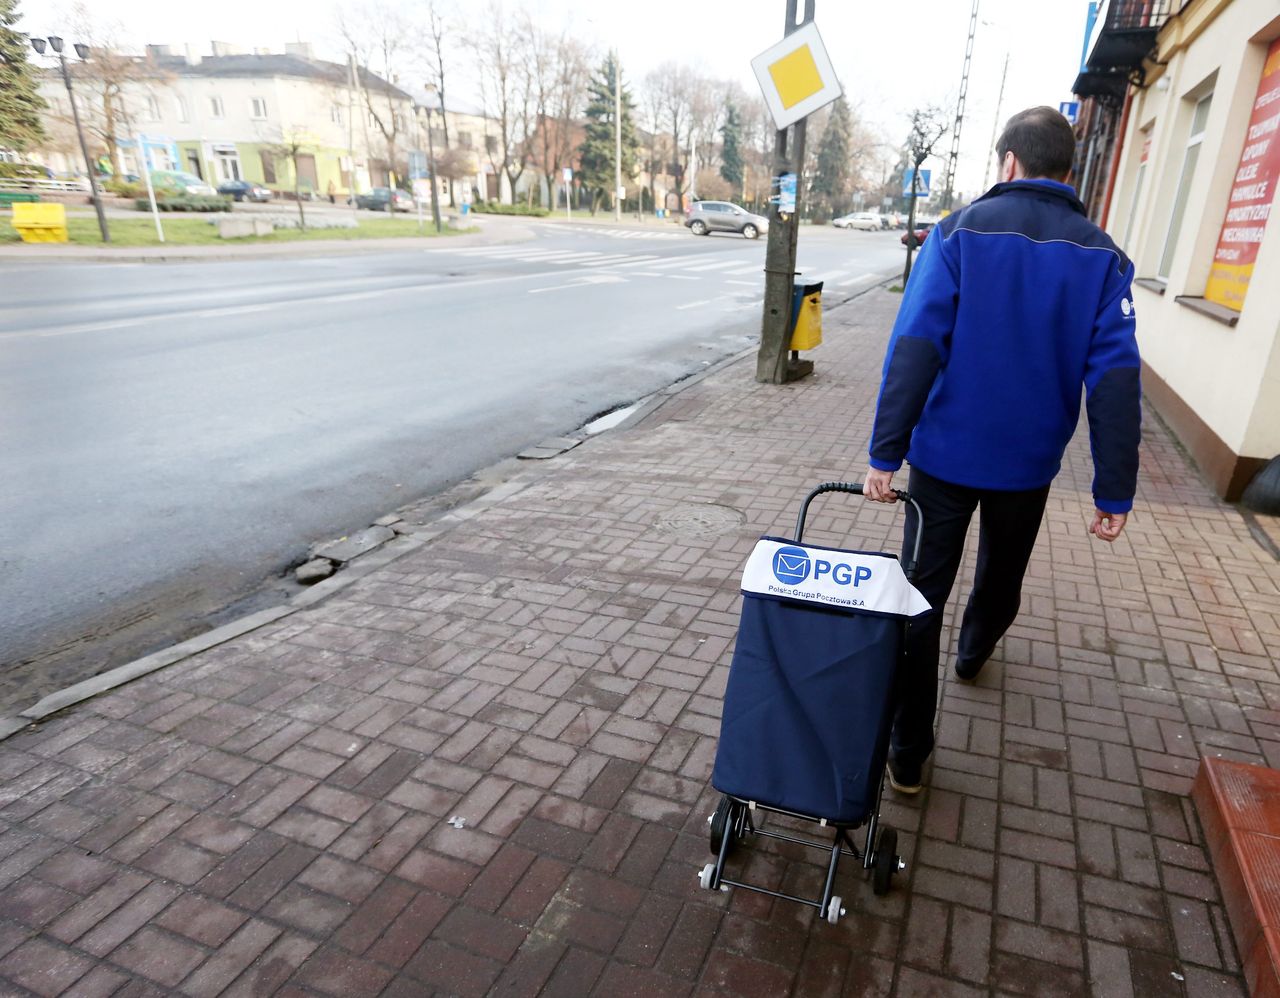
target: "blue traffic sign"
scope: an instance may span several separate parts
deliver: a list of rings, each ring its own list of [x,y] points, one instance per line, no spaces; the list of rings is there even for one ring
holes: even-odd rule
[[[915,186],[915,197],[930,197],[931,170],[922,168],[919,172],[919,179]],[[909,169],[904,173],[902,197],[913,197],[913,177],[915,170]]]
[[[1075,101],[1070,102],[1061,102],[1058,109],[1063,116],[1074,126],[1077,122],[1080,104]]]

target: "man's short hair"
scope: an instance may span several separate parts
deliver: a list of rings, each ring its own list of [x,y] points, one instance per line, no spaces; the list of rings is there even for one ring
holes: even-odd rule
[[[1076,146],[1074,131],[1065,116],[1047,105],[1023,110],[1010,118],[996,145],[997,155],[1002,162],[1008,152],[1013,152],[1021,164],[1027,177],[1044,177],[1059,180],[1065,179],[1072,168]]]

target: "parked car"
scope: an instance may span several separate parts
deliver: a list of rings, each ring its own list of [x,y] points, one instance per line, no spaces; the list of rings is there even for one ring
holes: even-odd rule
[[[274,192],[259,184],[244,180],[226,181],[217,188],[218,194],[231,196],[237,202],[248,200],[254,202],[263,202],[271,200],[274,196]]]
[[[367,193],[356,195],[355,202],[357,208],[379,211],[401,211],[408,212],[414,210],[414,204],[412,195],[404,191],[383,187],[374,187]]]
[[[194,174],[184,171],[156,170],[151,173],[152,186],[156,189],[179,194],[216,196],[215,189]]]
[[[769,224],[768,219],[728,202],[716,201],[700,201],[693,204],[684,223],[696,235],[708,235],[713,231],[733,232],[738,233],[749,239],[755,239],[762,233],[767,233]]]
[[[919,247],[924,241],[928,234],[936,223],[918,221],[915,223],[914,240],[913,247]],[[899,238],[903,246],[907,246],[909,238],[913,232],[907,231]]]
[[[866,231],[879,231],[883,228],[881,217],[878,213],[862,212],[848,214],[832,220],[832,225],[838,228],[855,229]]]

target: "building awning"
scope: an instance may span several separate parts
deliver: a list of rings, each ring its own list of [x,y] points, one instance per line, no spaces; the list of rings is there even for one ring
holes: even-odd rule
[[[1098,98],[1116,100],[1122,100],[1126,94],[1129,83],[1128,73],[1120,70],[1112,70],[1094,71],[1086,68],[1080,72],[1072,86],[1072,93],[1082,98]]]

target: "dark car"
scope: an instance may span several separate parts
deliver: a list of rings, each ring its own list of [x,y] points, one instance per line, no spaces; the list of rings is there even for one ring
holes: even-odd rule
[[[378,211],[412,211],[414,206],[412,196],[406,192],[385,187],[374,187],[367,193],[356,195],[355,202],[357,208]]]
[[[936,223],[917,221],[915,224],[913,247],[918,247],[923,243],[929,232]],[[911,231],[905,231],[900,238],[902,245],[907,246],[909,238],[913,235]]]
[[[256,202],[263,202],[271,200],[274,196],[274,192],[259,184],[243,180],[237,180],[226,182],[218,186],[217,191],[219,195],[229,195],[237,202],[245,200]]]

